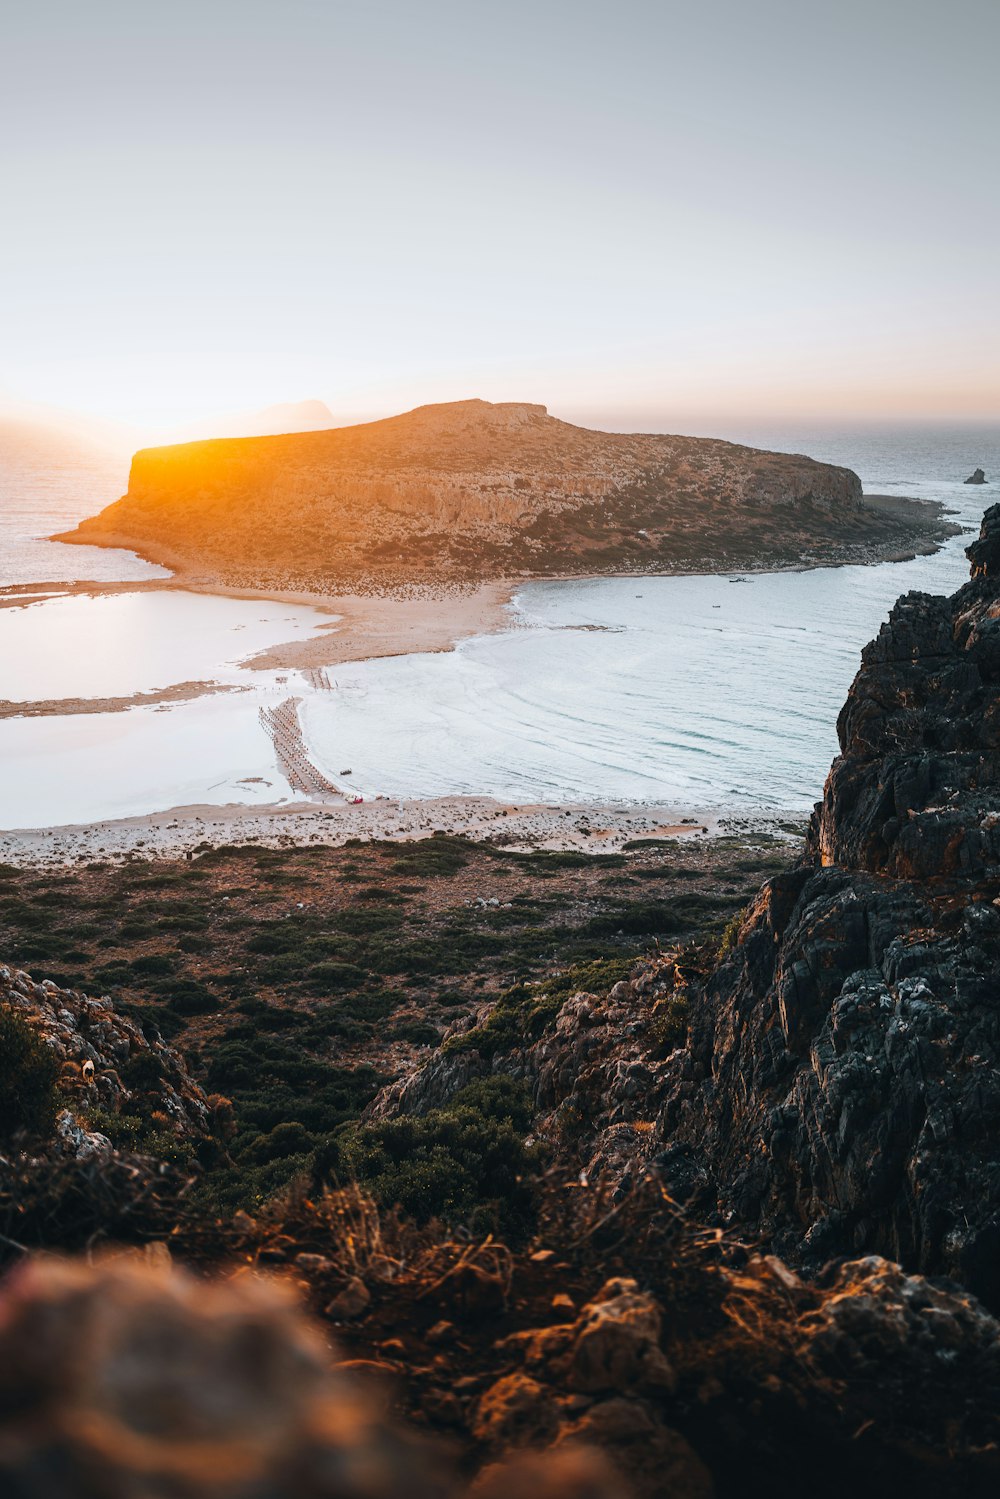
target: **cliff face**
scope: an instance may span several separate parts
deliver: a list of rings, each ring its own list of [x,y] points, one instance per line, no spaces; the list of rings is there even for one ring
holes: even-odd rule
[[[276,437],[223,440],[142,451],[134,457],[127,495],[64,539],[121,543],[234,583],[310,587],[477,579],[559,571],[667,570],[680,566],[748,565],[769,560],[863,560],[873,546],[900,545],[931,524],[931,511],[916,506],[914,516],[887,515],[864,507],[856,474],[797,455],[767,453],[714,440],[593,432],[556,420],[541,406],[470,401],[422,408],[391,419],[354,427]]]
[[[1000,874],[1000,817],[996,813],[1000,747],[1000,505],[985,513],[980,539],[966,550],[972,565],[972,580],[950,599],[911,592],[898,601],[876,639],[864,649],[860,670],[837,722],[842,753],[832,767],[812,833],[812,849],[825,863],[924,880],[941,877],[994,878]]]
[[[671,1060],[664,1078],[658,1129],[675,1182],[764,1231],[790,1253],[808,1257],[875,1249],[930,1272],[953,1273],[994,1305],[1000,1304],[1000,838],[1000,505],[985,515],[980,539],[968,549],[973,579],[950,599],[912,593],[901,599],[864,658],[839,720],[841,747],[812,823],[804,867],[766,885],[746,920],[735,953],[709,979],[693,1011],[690,1047]]]

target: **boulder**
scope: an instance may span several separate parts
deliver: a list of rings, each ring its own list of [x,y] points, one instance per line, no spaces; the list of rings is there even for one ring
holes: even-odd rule
[[[326,1309],[326,1315],[336,1320],[344,1320],[358,1317],[366,1311],[371,1301],[371,1294],[363,1280],[356,1276],[351,1278],[343,1288],[331,1301]]]
[[[473,1428],[475,1439],[489,1449],[505,1451],[513,1447],[544,1445],[554,1437],[559,1425],[559,1412],[551,1393],[530,1376],[517,1372],[500,1379],[487,1390],[480,1400]]]
[[[280,1499],[281,1495],[306,1494],[342,1499],[391,1499],[404,1492],[416,1499],[438,1499],[452,1487],[442,1482],[429,1453],[390,1424],[360,1383],[332,1370],[325,1340],[301,1317],[289,1292],[251,1277],[209,1283],[123,1257],[95,1265],[50,1259],[27,1262],[5,1282],[0,1298],[0,1492],[13,1495],[57,1495],[62,1499],[113,1494],[168,1499]]]
[[[684,1437],[661,1420],[653,1408],[643,1402],[617,1397],[595,1404],[575,1422],[562,1428],[556,1446],[557,1451],[566,1444],[583,1444],[600,1452],[624,1478],[631,1499],[712,1499],[714,1487],[709,1471]]]
[[[671,1392],[676,1386],[676,1377],[660,1347],[662,1320],[660,1309],[654,1298],[640,1292],[636,1283],[627,1279],[616,1279],[606,1283],[598,1297],[583,1308],[575,1325],[575,1338],[569,1361],[569,1383],[572,1388],[586,1393],[651,1388]]]

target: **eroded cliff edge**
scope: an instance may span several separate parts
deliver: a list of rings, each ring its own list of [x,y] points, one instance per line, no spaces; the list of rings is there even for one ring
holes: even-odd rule
[[[227,439],[145,450],[134,456],[127,495],[59,540],[133,547],[143,555],[229,586],[320,591],[364,591],[566,573],[656,572],[867,561],[933,547],[956,529],[941,518],[940,507],[906,500],[878,506],[864,501],[856,473],[799,455],[766,452],[711,439],[591,431],[552,418],[542,405],[472,401],[423,407],[383,421],[345,428],[254,439]]]

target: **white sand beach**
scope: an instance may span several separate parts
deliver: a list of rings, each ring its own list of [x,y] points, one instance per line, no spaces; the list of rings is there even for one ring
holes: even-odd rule
[[[620,852],[631,840],[712,838],[731,831],[770,831],[793,835],[794,824],[772,817],[728,819],[684,813],[676,808],[649,806],[626,807],[514,805],[487,798],[454,796],[429,799],[378,798],[360,805],[299,802],[282,806],[187,806],[156,814],[86,824],[0,832],[0,862],[21,866],[44,867],[80,861],[120,861],[132,858],[181,857],[207,847],[247,844],[274,847],[313,843],[339,845],[352,838],[398,840],[420,839],[441,831],[489,841],[510,849],[585,850],[594,853]]]

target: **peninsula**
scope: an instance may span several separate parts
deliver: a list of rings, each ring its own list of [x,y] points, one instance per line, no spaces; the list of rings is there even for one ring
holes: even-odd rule
[[[934,504],[865,498],[856,473],[799,455],[766,452],[713,439],[591,431],[555,419],[541,405],[471,401],[425,406],[393,418],[349,427],[252,438],[228,438],[143,450],[133,458],[127,495],[58,540],[129,548],[175,569],[183,578],[231,588],[318,593],[386,594],[552,575],[709,571],[885,560],[932,549],[954,530]]]

